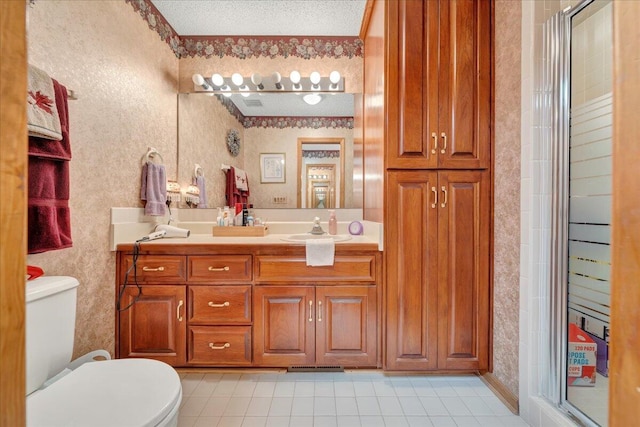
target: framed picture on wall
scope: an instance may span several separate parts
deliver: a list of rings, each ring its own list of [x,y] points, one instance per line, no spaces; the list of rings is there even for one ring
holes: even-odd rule
[[[260,153],[260,165],[261,183],[285,183],[285,153]]]

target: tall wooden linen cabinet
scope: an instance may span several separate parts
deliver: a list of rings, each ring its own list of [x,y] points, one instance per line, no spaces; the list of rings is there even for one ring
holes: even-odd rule
[[[386,270],[384,300],[384,369],[389,370],[489,370],[490,333],[491,143],[491,0],[417,0],[373,1],[368,3],[369,19],[363,27],[365,48],[364,71],[364,127],[365,175],[384,178],[365,182],[365,218],[384,221],[384,253]]]

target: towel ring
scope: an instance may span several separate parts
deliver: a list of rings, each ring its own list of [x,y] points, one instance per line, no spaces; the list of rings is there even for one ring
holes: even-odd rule
[[[194,173],[194,177],[196,177],[200,176],[204,177],[204,173],[203,169],[199,164],[195,164]]]
[[[142,163],[144,166],[144,164],[153,160],[157,157],[159,160],[159,164],[164,164],[164,161],[162,157],[158,151],[154,148],[149,146],[148,150],[142,159]]]

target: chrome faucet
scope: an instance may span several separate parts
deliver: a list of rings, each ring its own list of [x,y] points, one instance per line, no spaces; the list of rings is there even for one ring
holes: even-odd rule
[[[320,224],[320,218],[315,216],[312,229],[309,233],[313,235],[322,235],[327,233],[322,229],[322,228]]]

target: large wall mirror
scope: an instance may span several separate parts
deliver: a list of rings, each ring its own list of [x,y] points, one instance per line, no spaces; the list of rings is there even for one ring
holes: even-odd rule
[[[178,180],[181,186],[191,184],[197,163],[202,169],[206,180],[206,193],[204,201],[209,209],[225,205],[225,174],[221,165],[228,165],[245,170],[249,176],[250,202],[257,208],[362,208],[361,173],[361,139],[353,133],[354,104],[362,98],[356,93],[324,93],[319,104],[311,105],[304,102],[301,94],[288,93],[266,93],[234,94],[230,97],[198,93],[182,93],[178,95]],[[276,182],[262,182],[260,162],[263,154],[277,154],[282,156],[284,163],[284,176]],[[234,156],[227,148],[227,135],[230,130],[236,130],[240,139],[240,152]],[[332,176],[325,180],[313,177]],[[311,197],[315,190],[317,198]]]

